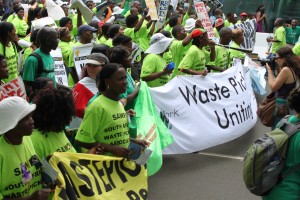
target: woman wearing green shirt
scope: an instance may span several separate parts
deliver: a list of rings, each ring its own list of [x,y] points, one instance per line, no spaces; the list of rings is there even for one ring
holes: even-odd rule
[[[20,37],[18,38],[24,38],[27,34],[28,29],[28,25],[24,19],[24,9],[23,7],[19,7],[16,11],[17,17],[14,18],[12,22],[13,25],[15,26],[17,35]]]
[[[42,164],[37,156],[31,140],[30,136],[34,127],[34,122],[32,118],[32,112],[36,109],[36,104],[30,104],[23,99],[15,96],[13,97],[8,97],[0,102],[0,167],[0,199],[29,200],[42,200],[47,199],[51,190],[49,189],[42,189],[41,176],[41,169]]]
[[[104,66],[99,75],[99,79],[98,89],[102,94],[95,99],[86,109],[84,117],[76,136],[75,139],[80,146],[89,149],[99,144],[103,147],[106,155],[110,155],[122,157],[127,157],[130,153],[128,148],[130,141],[146,146],[148,144],[144,141],[131,139],[129,135],[128,121],[126,112],[122,104],[118,101],[120,95],[126,91],[127,81],[126,71],[122,65],[113,63],[111,63]]]
[[[201,75],[206,76],[208,72],[206,68],[207,63],[210,61],[214,62],[215,58],[215,44],[214,42],[209,40],[208,36],[206,31],[202,29],[195,29],[191,34],[192,39],[193,37],[192,44],[193,44],[189,49],[184,57],[180,63],[178,68],[184,73],[194,75]],[[210,49],[210,53],[203,48],[208,45],[209,45]]]

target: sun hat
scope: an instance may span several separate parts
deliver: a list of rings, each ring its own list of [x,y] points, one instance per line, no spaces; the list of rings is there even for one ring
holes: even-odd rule
[[[93,27],[88,25],[81,25],[78,29],[78,33],[79,35],[83,33],[83,32],[88,30],[94,32],[95,32],[98,30]]]
[[[196,20],[194,18],[190,18],[186,20],[186,24],[185,24],[184,28],[186,32],[191,32],[195,26],[195,24]]]
[[[220,18],[216,19],[215,23],[215,27],[218,27],[224,24],[224,20]]]
[[[104,54],[100,53],[93,53],[88,56],[87,57],[86,64],[101,65],[108,63],[109,63],[109,60],[108,59]],[[104,61],[105,63],[102,62]]]
[[[112,15],[119,14],[120,14],[125,10],[119,7],[120,6],[116,6],[113,8],[113,12]]]
[[[247,13],[243,12],[239,15],[242,16],[247,16]]]
[[[169,46],[171,43],[173,39],[172,38],[168,38],[164,36],[164,35],[160,33],[157,33],[153,35],[150,40],[150,46],[145,52],[145,53],[160,54],[164,52]]]
[[[1,135],[16,127],[20,120],[21,120],[26,116],[35,110],[36,106],[35,104],[30,104],[25,100],[23,98],[16,96],[12,96],[14,97],[9,97],[1,101],[0,102],[0,135]]]

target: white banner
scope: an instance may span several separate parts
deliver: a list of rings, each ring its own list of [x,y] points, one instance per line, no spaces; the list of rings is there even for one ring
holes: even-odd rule
[[[149,15],[150,13],[151,20],[158,20],[158,18],[156,6],[154,0],[145,0],[146,5],[149,10]]]
[[[55,65],[54,67],[55,75],[56,82],[62,85],[64,85],[68,87],[68,79],[66,71],[63,60],[61,49],[59,47],[55,50],[52,50],[50,53],[51,56],[53,57]]]
[[[170,5],[172,5],[174,12],[176,9],[178,4],[178,0],[171,0]]]
[[[166,18],[170,0],[160,0],[160,2],[158,12],[158,21],[156,23],[156,29],[158,29],[162,28],[165,23]]]
[[[74,57],[74,62],[76,69],[78,77],[80,78],[82,74],[81,73],[83,67],[84,67],[87,56],[91,54],[91,49],[93,48],[93,44],[89,43],[90,44],[87,44],[79,46],[75,46],[73,47]]]
[[[273,43],[268,43],[267,40],[268,37],[273,37],[273,33],[264,33],[256,32],[256,36],[254,48],[252,53],[257,54],[259,59],[266,59],[270,50],[271,44]]]
[[[213,28],[206,10],[205,6],[203,2],[199,0],[194,0],[195,9],[197,14],[198,19],[200,19],[204,29],[207,31],[208,35],[209,38],[211,39],[215,38],[215,36]]]
[[[250,49],[250,50],[254,48],[255,43],[256,29],[257,24],[255,19],[251,19],[253,20],[248,20],[243,23],[232,25],[234,26],[230,26],[230,28],[235,29],[239,28],[243,29],[244,33],[244,43],[240,46],[245,49]]]
[[[230,141],[244,134],[254,126],[257,120],[256,112],[257,108],[256,99],[251,86],[251,82],[248,68],[244,67],[240,64],[235,66],[222,73],[209,74],[205,77],[201,76],[178,76],[164,86],[150,89],[154,101],[157,107],[161,117],[170,130],[175,142],[164,150],[164,154],[179,154],[195,152],[220,144]]]

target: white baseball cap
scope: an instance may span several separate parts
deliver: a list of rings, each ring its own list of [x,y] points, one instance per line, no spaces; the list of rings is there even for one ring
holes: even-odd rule
[[[35,110],[36,106],[35,104],[30,104],[25,100],[23,98],[16,96],[12,96],[14,97],[9,97],[1,101],[0,102],[0,135],[1,135],[16,127],[20,120],[21,120],[26,116]]]
[[[162,53],[168,48],[171,43],[173,39],[165,37],[162,33],[157,33],[153,35],[150,40],[150,46],[145,52],[145,53],[160,54]]]
[[[186,20],[186,24],[185,24],[184,28],[186,32],[190,32],[195,28],[195,24],[196,20],[194,18],[190,18]]]

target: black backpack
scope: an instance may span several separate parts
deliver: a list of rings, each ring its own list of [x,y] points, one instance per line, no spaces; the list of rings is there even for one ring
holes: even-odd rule
[[[32,56],[36,58],[38,62],[37,77],[40,77],[43,72],[46,73],[51,73],[55,71],[53,70],[48,70],[44,69],[44,66],[43,61],[41,57],[37,52],[34,52],[32,53],[27,57]]]

